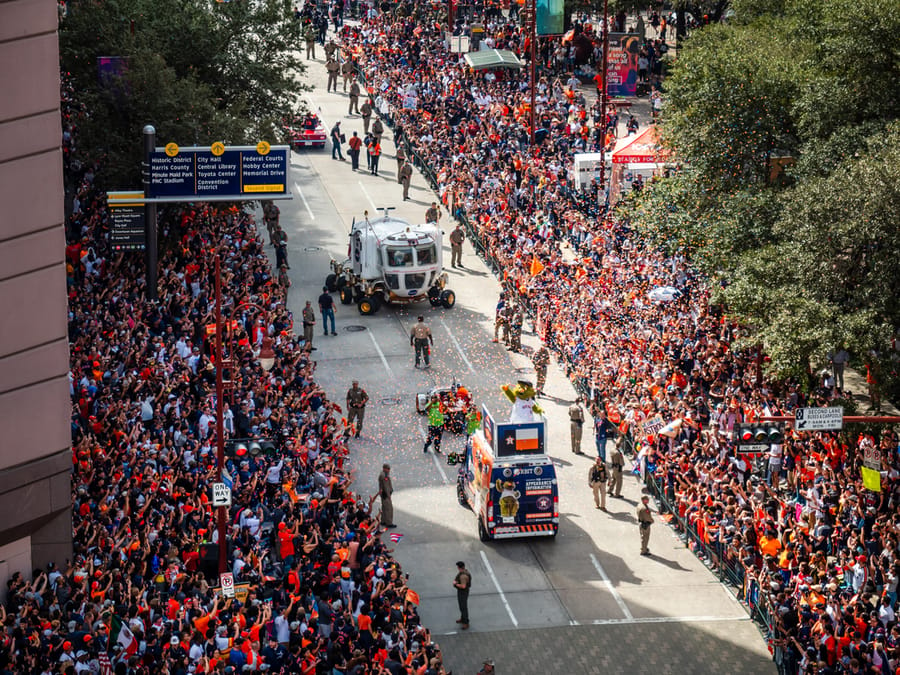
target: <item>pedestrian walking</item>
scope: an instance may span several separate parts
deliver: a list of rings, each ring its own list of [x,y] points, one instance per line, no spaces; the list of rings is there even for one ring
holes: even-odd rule
[[[311,304],[311,301],[307,300],[304,308],[302,311],[303,335],[306,349],[312,351],[317,349],[313,346],[313,339],[315,323],[316,323],[314,311]]]
[[[328,336],[328,323],[330,322],[332,335],[336,337],[335,323],[334,300],[330,294],[327,287],[323,287],[323,292],[319,297],[318,301],[323,320],[323,334]]]
[[[348,115],[351,115],[355,112],[358,116],[360,113],[358,101],[361,92],[359,83],[354,79],[350,86],[349,97]]]
[[[369,98],[368,97],[361,107],[361,112],[364,128],[364,134],[369,135],[369,126],[371,121],[371,117],[373,110],[373,108]]]
[[[333,90],[336,92],[338,75],[340,66],[334,58],[329,58],[325,65],[327,73],[327,86],[326,91],[329,92]]]
[[[341,132],[340,125],[340,120],[332,127],[330,134],[332,145],[332,159],[338,159],[345,162],[341,149],[341,145],[344,141],[344,136]]]
[[[398,181],[403,185],[403,200],[407,201],[409,198],[408,194],[413,171],[409,162],[404,162],[398,174]]]
[[[418,368],[422,360],[424,360],[424,368],[430,367],[430,347],[433,347],[433,336],[429,328],[424,322],[424,316],[417,316],[417,324],[414,325],[410,333],[410,345],[415,347],[415,367]]]
[[[441,210],[438,206],[437,202],[432,202],[431,206],[427,210],[425,216],[425,223],[438,223],[440,219],[441,214]]]
[[[609,478],[607,469],[604,461],[600,457],[596,457],[594,465],[589,468],[589,486],[591,487],[596,508],[606,512],[606,501],[607,483]]]
[[[836,352],[830,355],[830,360],[834,378],[835,385],[839,392],[843,392],[844,386],[844,369],[850,359],[849,354],[842,344]]]
[[[641,503],[637,508],[637,517],[639,525],[641,548],[640,554],[644,556],[649,556],[650,552],[648,547],[650,535],[650,528],[654,521],[649,505],[649,496],[644,494],[641,498]]]
[[[471,586],[471,575],[467,569],[463,561],[456,562],[457,572],[453,584],[457,591],[457,597],[460,614],[460,618],[456,620],[462,630],[467,630],[469,626],[468,599]]]
[[[423,449],[423,453],[427,453],[429,448],[433,447],[435,454],[441,454],[441,447],[442,437],[445,421],[443,406],[437,394],[433,394],[425,410],[428,421],[427,437]]]
[[[372,166],[372,153],[375,141],[371,133],[367,132],[365,138],[363,142],[366,147],[367,157],[367,170],[371,172]]]
[[[569,408],[568,412],[570,420],[570,427],[571,449],[574,454],[582,455],[581,447],[584,419],[584,412],[581,406],[581,399],[579,396]]]
[[[347,413],[347,425],[356,424],[355,437],[359,439],[363,425],[365,413],[365,408],[368,401],[369,397],[365,390],[359,387],[358,381],[354,380],[346,395]]]
[[[380,525],[385,528],[395,528],[393,517],[392,495],[393,491],[392,483],[390,474],[391,468],[389,464],[385,463],[382,468],[382,472],[378,475],[378,489],[381,502]]]
[[[358,134],[355,130],[348,142],[349,149],[348,150],[351,160],[351,167],[353,171],[357,171],[359,168],[359,158],[362,145],[362,139],[359,138]]]
[[[616,445],[611,453],[610,464],[610,473],[608,493],[614,497],[620,498],[623,479],[623,474],[625,459],[618,445]]]
[[[462,228],[461,224],[457,224],[456,226],[449,236],[451,247],[451,263],[452,267],[463,267],[461,260],[463,242],[465,241],[466,235]]]
[[[495,313],[495,327],[493,342],[495,343],[499,342],[498,336],[502,328],[504,337],[504,342],[508,342],[508,325],[506,317],[506,308],[507,304],[505,294],[501,293],[496,306]]]
[[[276,260],[276,267],[280,268],[283,264],[288,269],[290,269],[287,259],[287,236],[283,229],[278,225],[276,225],[273,240],[275,246]]]
[[[371,175],[378,176],[378,169],[381,152],[381,146],[378,137],[375,137],[370,149],[370,153],[371,167],[370,171]]]
[[[547,372],[550,359],[550,355],[549,351],[545,345],[542,345],[535,353],[532,358],[532,362],[536,372],[536,396],[542,396],[544,387],[546,383]]]
[[[407,157],[402,144],[399,140],[397,136],[397,131],[395,128],[395,134],[394,139],[396,147],[396,153],[395,157],[397,161],[397,166],[398,176]]]
[[[606,461],[606,448],[607,440],[611,437],[616,437],[619,433],[618,428],[607,419],[607,413],[601,402],[594,409],[594,421],[595,441],[597,454]]]

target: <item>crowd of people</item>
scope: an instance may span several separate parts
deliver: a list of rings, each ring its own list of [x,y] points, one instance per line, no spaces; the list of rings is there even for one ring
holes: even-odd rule
[[[66,180],[73,201],[67,228],[68,329],[71,348],[73,557],[8,580],[5,605],[0,610],[0,673],[226,673],[257,672],[352,675],[444,672],[440,649],[418,617],[417,601],[372,509],[375,498],[355,493],[347,443],[353,429],[317,384],[310,343],[294,335],[283,286],[275,278],[261,233],[249,211],[201,204],[168,208],[160,217],[159,302],[146,302],[142,256],[111,250],[102,166],[84,161],[78,146],[78,121],[85,112],[66,85],[62,96]],[[221,259],[225,354],[231,359],[231,386],[222,403],[226,439],[262,439],[259,452],[229,452],[226,467],[233,482],[232,506],[227,510],[228,571],[234,574],[235,598],[225,598],[219,587],[217,510],[211,506],[211,485],[217,478],[214,257]],[[275,351],[274,366],[265,371],[256,356],[265,339]]]
[[[888,430],[877,437],[791,431],[760,460],[767,468],[763,479],[751,459],[739,454],[731,437],[736,424],[788,413],[801,406],[822,406],[845,394],[835,387],[809,389],[806,382],[759,379],[754,356],[733,347],[740,331],[710,299],[708,290],[681,253],[669,257],[649,247],[623,221],[604,215],[596,187],[581,193],[572,190],[572,154],[603,134],[604,125],[575,82],[556,75],[546,51],[539,51],[535,148],[530,147],[528,74],[474,71],[444,47],[440,12],[418,5],[342,30],[343,47],[354,54],[378,110],[394,125],[394,137],[431,177],[450,213],[465,221],[488,261],[500,271],[508,295],[530,307],[539,335],[559,354],[575,384],[635,443],[636,460],[679,526],[688,529],[708,563],[731,572],[747,603],[765,615],[771,647],[784,672],[894,672],[900,664],[900,626],[896,618],[900,482],[897,437]],[[528,35],[501,14],[482,21],[492,45],[526,55]],[[880,467],[880,491],[866,488],[860,466],[867,449]],[[650,292],[667,286],[678,290],[661,301],[651,299]],[[669,428],[658,434],[657,419]]]

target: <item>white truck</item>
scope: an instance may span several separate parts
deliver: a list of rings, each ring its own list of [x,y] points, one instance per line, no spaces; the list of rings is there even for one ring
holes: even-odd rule
[[[331,272],[325,280],[326,287],[333,292],[339,292],[341,303],[347,305],[356,303],[361,314],[373,314],[385,303],[408,304],[428,299],[432,306],[454,307],[456,298],[455,293],[446,287],[447,277],[442,268],[442,233],[437,223],[413,225],[404,220],[390,216],[387,207],[382,217],[370,219],[367,211],[361,220],[354,220],[350,234],[348,258],[342,262],[331,259]]]

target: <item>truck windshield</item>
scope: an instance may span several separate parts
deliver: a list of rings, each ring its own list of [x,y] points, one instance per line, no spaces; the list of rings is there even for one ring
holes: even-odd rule
[[[402,267],[413,266],[413,249],[410,247],[404,247],[402,248],[389,248],[387,251],[388,267]]]
[[[426,246],[417,248],[416,251],[418,265],[433,265],[436,261],[436,248],[433,244]]]

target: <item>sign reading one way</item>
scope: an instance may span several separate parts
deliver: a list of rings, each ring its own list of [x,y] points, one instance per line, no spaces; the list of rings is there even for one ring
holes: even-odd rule
[[[231,506],[232,500],[231,490],[229,488],[225,483],[213,483],[212,488],[212,507],[226,507]]]
[[[798,408],[795,413],[794,428],[799,431],[840,430],[843,424],[843,408],[839,406],[834,407],[806,408]]]

